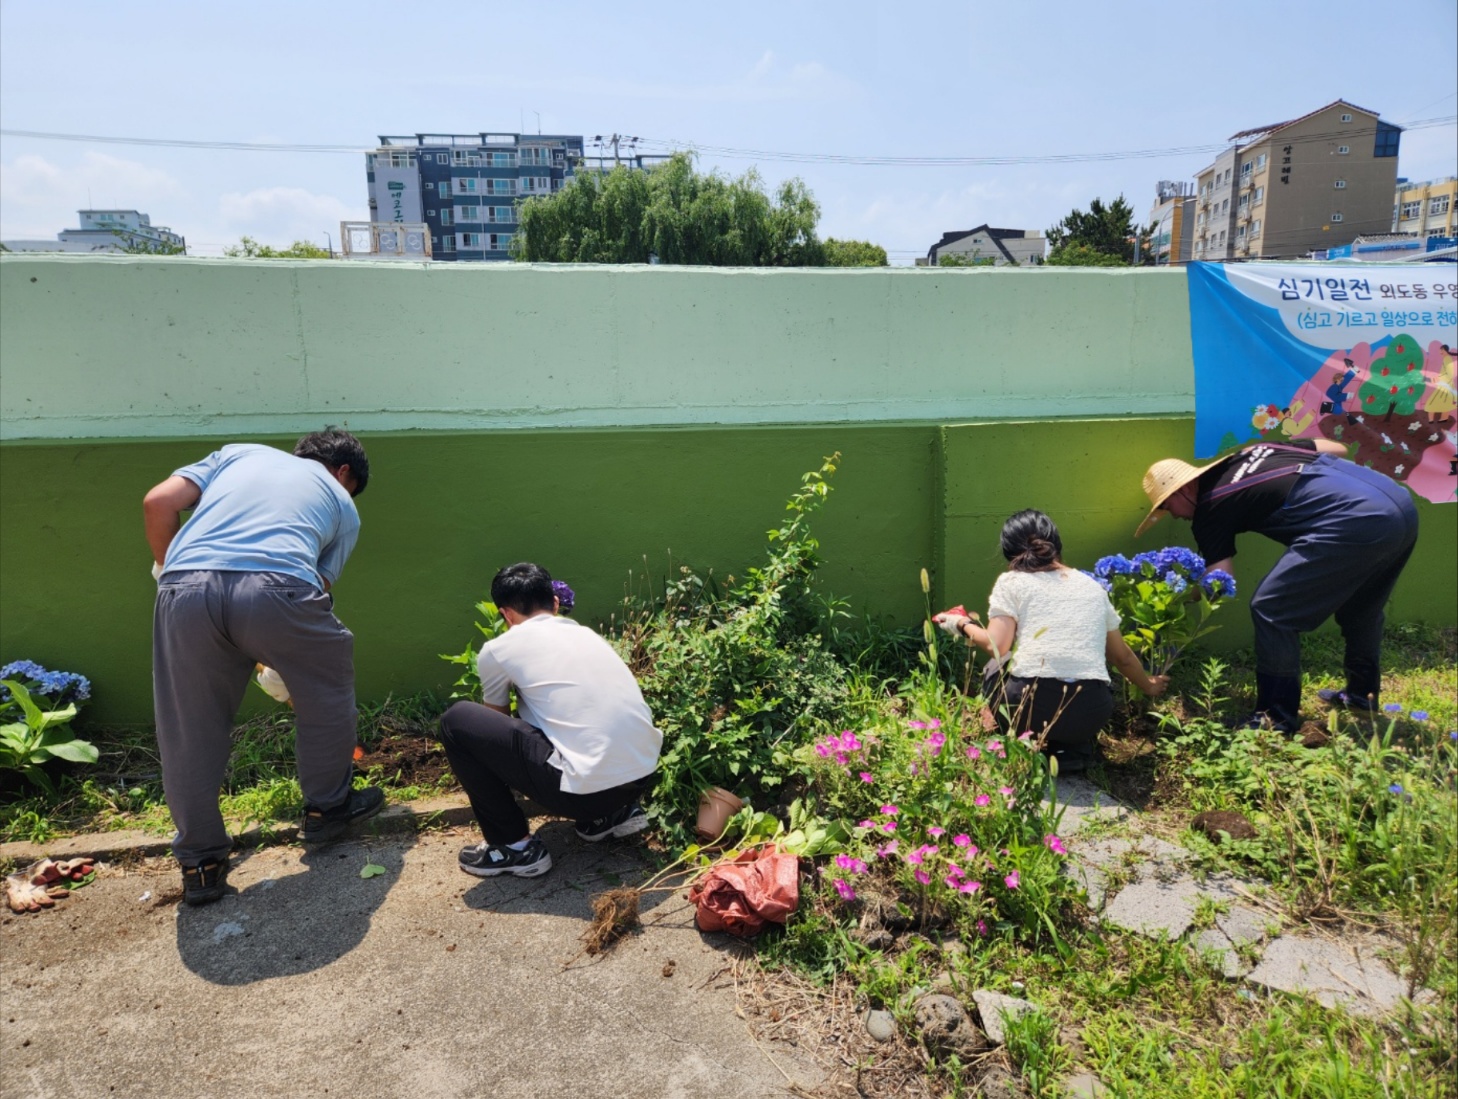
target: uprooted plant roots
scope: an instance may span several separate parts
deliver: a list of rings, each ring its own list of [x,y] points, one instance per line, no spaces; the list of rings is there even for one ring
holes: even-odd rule
[[[591,897],[593,916],[592,923],[582,937],[585,944],[585,954],[594,955],[605,952],[624,935],[641,927],[639,908],[642,890],[634,887],[622,886]]]

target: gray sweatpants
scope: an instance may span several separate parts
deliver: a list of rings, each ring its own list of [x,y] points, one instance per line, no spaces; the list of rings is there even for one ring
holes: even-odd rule
[[[291,693],[296,717],[296,753],[298,776],[307,805],[331,809],[349,796],[356,730],[352,635],[332,613],[332,597],[310,584],[280,573],[194,571],[166,574],[159,585],[154,614],[153,647],[154,708],[166,800],[177,832],[173,852],[185,867],[223,857],[232,846],[218,803],[229,757],[233,722],[257,662],[277,669]]]

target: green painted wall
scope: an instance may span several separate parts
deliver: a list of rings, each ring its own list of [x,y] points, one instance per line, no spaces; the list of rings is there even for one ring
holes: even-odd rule
[[[452,676],[436,654],[461,650],[473,636],[471,609],[498,566],[520,559],[537,559],[577,588],[581,620],[598,623],[610,617],[630,584],[656,583],[682,563],[725,575],[761,558],[765,531],[782,520],[784,501],[821,456],[840,449],[844,463],[815,529],[822,544],[824,590],[849,598],[855,608],[897,623],[914,622],[921,612],[920,567],[934,569],[937,603],[981,607],[1001,565],[996,536],[1006,515],[1025,506],[1043,507],[1061,524],[1069,563],[1087,567],[1103,553],[1135,550],[1131,532],[1144,512],[1138,478],[1150,460],[1189,449],[1193,421],[1183,419],[956,425],[925,424],[374,435],[366,438],[372,461],[372,485],[360,501],[363,535],[336,592],[338,613],[356,633],[361,698],[444,686]],[[140,499],[149,486],[216,445],[213,439],[17,443],[0,448],[0,577],[3,583],[0,654],[84,672],[96,681],[94,719],[145,722],[150,715],[150,560],[141,530]],[[1451,510],[1421,503],[1424,535],[1394,602],[1396,616],[1451,624],[1458,620],[1451,574],[1458,547]],[[1236,565],[1247,592],[1275,556],[1258,538],[1246,538]],[[1228,613],[1219,640],[1232,645],[1250,637],[1243,606]],[[1172,523],[1145,538],[1150,548],[1188,537],[1187,526]]]
[[[225,441],[290,442],[326,422],[344,422],[363,436],[373,461],[360,544],[337,590],[339,615],[356,631],[361,697],[446,685],[451,671],[435,658],[472,640],[471,608],[500,564],[536,558],[577,588],[584,621],[606,620],[631,584],[658,582],[681,562],[724,575],[757,561],[801,474],[838,449],[845,463],[816,531],[823,545],[825,588],[867,613],[905,624],[921,615],[920,567],[933,568],[937,602],[981,606],[1001,564],[996,533],[1012,510],[1040,506],[1059,521],[1071,564],[1137,548],[1131,532],[1144,512],[1139,475],[1157,457],[1192,454],[1193,383],[1182,271],[934,270],[801,271],[206,261],[174,258],[0,256],[0,661],[24,657],[88,674],[97,684],[92,717],[113,722],[149,719],[151,578],[139,507],[146,488]],[[1419,503],[1425,531],[1393,605],[1401,618],[1457,623],[1455,511]],[[1246,593],[1275,556],[1253,539],[1236,561]],[[1218,638],[1229,645],[1249,638],[1243,607],[1232,609]],[[1173,525],[1146,538],[1151,547],[1189,534]]]
[[[304,432],[332,420],[366,433],[395,430],[956,420],[1182,413],[1194,409],[1185,276],[1177,269],[1131,271],[890,269],[815,270],[200,260],[181,257],[0,256],[0,357],[6,373],[0,396],[0,438],[156,437]]]

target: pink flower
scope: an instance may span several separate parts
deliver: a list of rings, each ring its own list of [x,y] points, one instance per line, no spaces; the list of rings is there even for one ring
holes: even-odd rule
[[[835,761],[842,765],[846,765],[848,761],[848,756],[843,751],[838,751],[834,753]]]
[[[869,784],[874,782],[874,776],[869,772],[862,771],[859,774],[860,779],[865,783]]]
[[[881,824],[880,827],[883,832],[889,834],[895,831],[897,826],[895,821],[888,821]]]
[[[958,887],[960,892],[970,895],[979,891],[982,887],[981,881],[965,881]]]
[[[1000,740],[993,740],[988,742],[987,746],[988,750],[995,752],[1003,750],[1004,746]]]
[[[925,885],[929,884],[930,880],[930,876],[926,871],[918,869],[914,873],[914,877],[920,884]]]
[[[816,743],[815,748],[816,752],[823,758],[829,757],[830,753],[830,748],[824,743]]]
[[[914,720],[908,723],[909,728],[913,730],[925,730],[930,727],[926,722]]]
[[[974,800],[974,805],[980,808],[990,806],[991,800],[987,794],[980,794]]]
[[[972,760],[978,760],[981,756],[981,751],[976,745],[970,745],[966,750],[966,757]]]
[[[838,878],[833,880],[833,884],[842,899],[848,901],[854,900],[856,895],[854,888],[847,882],[843,879]]]
[[[1045,845],[1054,853],[1063,856],[1067,856],[1067,851],[1061,840],[1054,834],[1050,834],[1045,835],[1044,840]]]
[[[1020,884],[1020,877],[1018,871],[1013,871],[1004,878],[1004,883],[1008,889],[1012,890],[1018,888]]]
[[[949,872],[943,879],[945,884],[950,888],[957,888],[958,884],[957,875]]]
[[[893,804],[886,804],[881,807],[880,811],[882,815],[894,816],[899,813],[899,807]]]
[[[897,850],[899,841],[893,839],[889,842],[876,849],[876,855],[880,858],[885,858],[892,854]]]
[[[853,873],[864,873],[867,869],[867,865],[864,861],[849,855],[842,854],[835,857],[836,865],[842,869],[847,870]]]
[[[927,830],[928,834],[933,837],[940,837],[946,830],[938,826],[930,826]]]
[[[933,756],[939,754],[946,741],[946,736],[938,731],[926,739],[925,744],[930,750]]]
[[[986,937],[988,933],[988,929],[985,921],[979,920],[976,925],[976,928],[980,936]]]
[[[1024,744],[1029,744],[1033,737],[1033,734],[1031,730],[1020,733],[1017,739]]]
[[[970,858],[974,858],[979,854],[980,850],[976,845],[971,845],[967,850],[967,856]]]
[[[909,774],[914,777],[918,774],[918,767],[916,763],[912,763],[909,768]]]
[[[924,852],[920,849],[907,853],[906,860],[910,864],[921,865],[924,861]]]
[[[1013,787],[1003,786],[998,789],[999,794],[1005,797],[1012,795],[1015,792]]]
[[[859,828],[871,828],[876,826],[874,822],[868,819],[859,822],[856,827]]]
[[[860,750],[863,746],[853,732],[848,730],[843,733],[841,740],[842,749],[846,751],[851,752]]]
[[[965,834],[958,834],[953,839],[954,846],[965,848],[971,845],[970,835]]]

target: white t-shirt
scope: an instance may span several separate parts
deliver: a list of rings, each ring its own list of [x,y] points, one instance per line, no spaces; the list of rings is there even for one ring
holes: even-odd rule
[[[477,659],[484,701],[495,706],[508,706],[511,686],[517,690],[517,717],[543,731],[555,749],[548,762],[562,771],[561,791],[581,795],[609,789],[650,775],[655,769],[662,740],[632,673],[608,643],[594,631],[569,618],[544,614],[529,618],[484,645]]]
[[[1105,649],[1108,631],[1120,629],[1120,619],[1104,589],[1093,579],[1074,570],[1063,568],[1040,572],[1004,572],[995,583],[989,601],[989,617],[1007,616],[1018,621],[1010,674],[1020,677],[1110,681]]]

